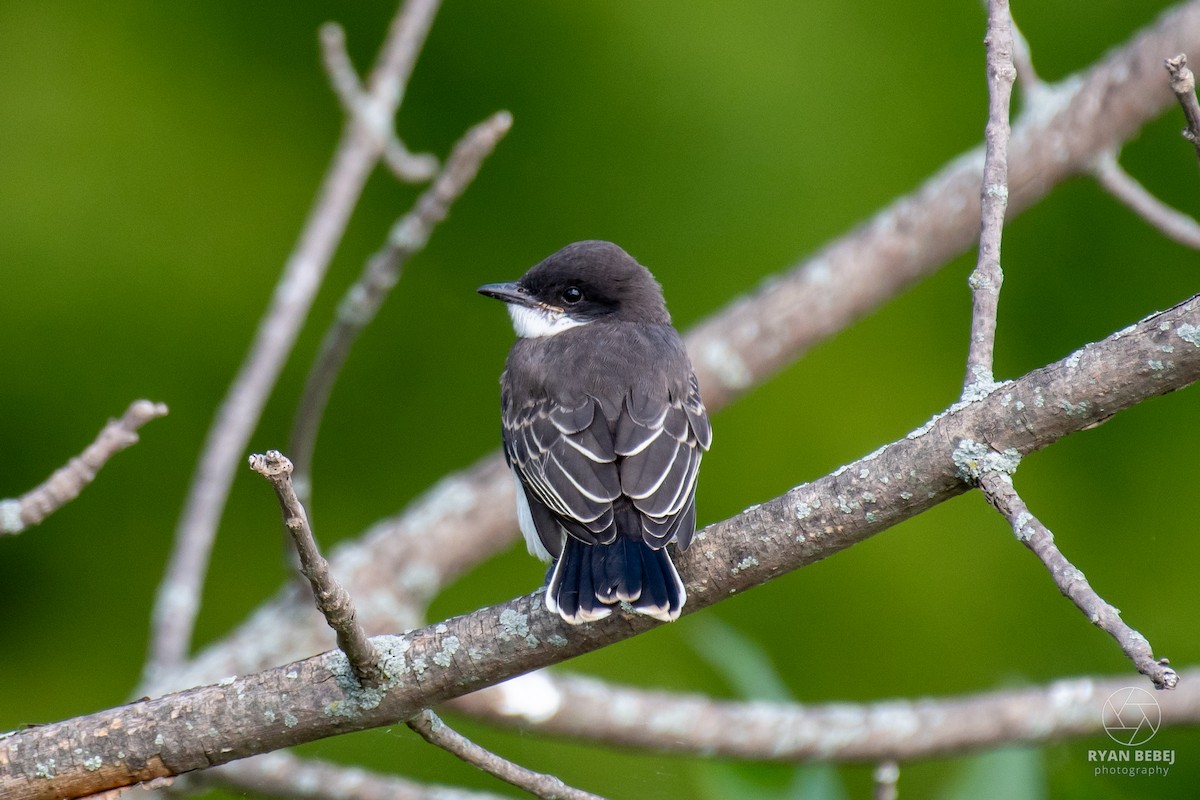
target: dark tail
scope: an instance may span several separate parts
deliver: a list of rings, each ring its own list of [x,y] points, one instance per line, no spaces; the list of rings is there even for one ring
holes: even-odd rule
[[[551,568],[546,594],[546,607],[573,625],[605,618],[621,600],[630,603],[636,612],[665,621],[676,620],[687,597],[684,586],[665,548],[654,549],[639,539],[620,536],[611,544],[586,544],[568,535],[561,555]]]

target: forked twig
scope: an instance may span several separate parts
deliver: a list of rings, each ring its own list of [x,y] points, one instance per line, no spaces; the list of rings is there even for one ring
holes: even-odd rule
[[[339,304],[336,318],[326,333],[307,378],[295,416],[289,447],[296,466],[295,480],[302,499],[309,500],[313,454],[320,424],[334,384],[355,340],[374,317],[399,278],[404,265],[412,255],[424,247],[436,226],[445,219],[451,206],[472,183],[484,161],[511,127],[512,118],[508,111],[500,111],[468,130],[460,139],[430,187],[424,191],[411,210],[394,223],[383,246],[368,260],[359,278],[348,290]]]
[[[176,531],[175,543],[156,597],[151,622],[150,648],[142,679],[148,683],[183,663],[188,653],[216,531],[232,485],[235,469],[294,343],[366,181],[381,155],[380,142],[352,119],[345,126],[331,164],[300,237],[287,262],[253,342],[210,427]],[[438,0],[407,0],[394,18],[368,83],[368,92],[383,113],[394,115],[439,4]]]

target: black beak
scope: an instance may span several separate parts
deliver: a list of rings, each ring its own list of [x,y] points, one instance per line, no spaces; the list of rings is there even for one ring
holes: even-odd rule
[[[484,285],[478,288],[477,292],[485,296],[507,303],[532,307],[538,305],[537,301],[517,282],[505,282]]]

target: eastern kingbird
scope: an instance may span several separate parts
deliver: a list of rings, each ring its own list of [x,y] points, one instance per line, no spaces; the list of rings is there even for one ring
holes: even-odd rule
[[[531,553],[553,563],[547,577],[546,606],[572,625],[602,619],[622,600],[636,611],[664,621],[676,620],[686,599],[685,588],[664,546],[671,542],[686,550],[695,532],[695,491],[699,461],[711,442],[711,428],[683,342],[671,324],[660,286],[649,271],[615,244],[587,240],[567,246],[535,266],[516,282],[488,284],[477,291],[505,303],[519,338],[510,351],[501,380],[503,446],[506,460],[516,480],[519,523]]]

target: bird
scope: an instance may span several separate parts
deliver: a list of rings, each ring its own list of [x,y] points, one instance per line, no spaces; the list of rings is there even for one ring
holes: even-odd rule
[[[515,481],[519,524],[530,553],[550,563],[546,578],[545,606],[573,626],[606,618],[623,602],[638,613],[663,621],[677,620],[686,601],[686,589],[665,547],[672,542],[682,552],[691,544],[696,524],[695,495],[700,462],[711,443],[712,429],[684,343],[671,322],[661,287],[650,271],[613,242],[583,240],[566,246],[535,265],[516,281],[484,285],[476,291],[506,304],[517,338],[508,355],[501,378],[502,441],[505,458]]]

